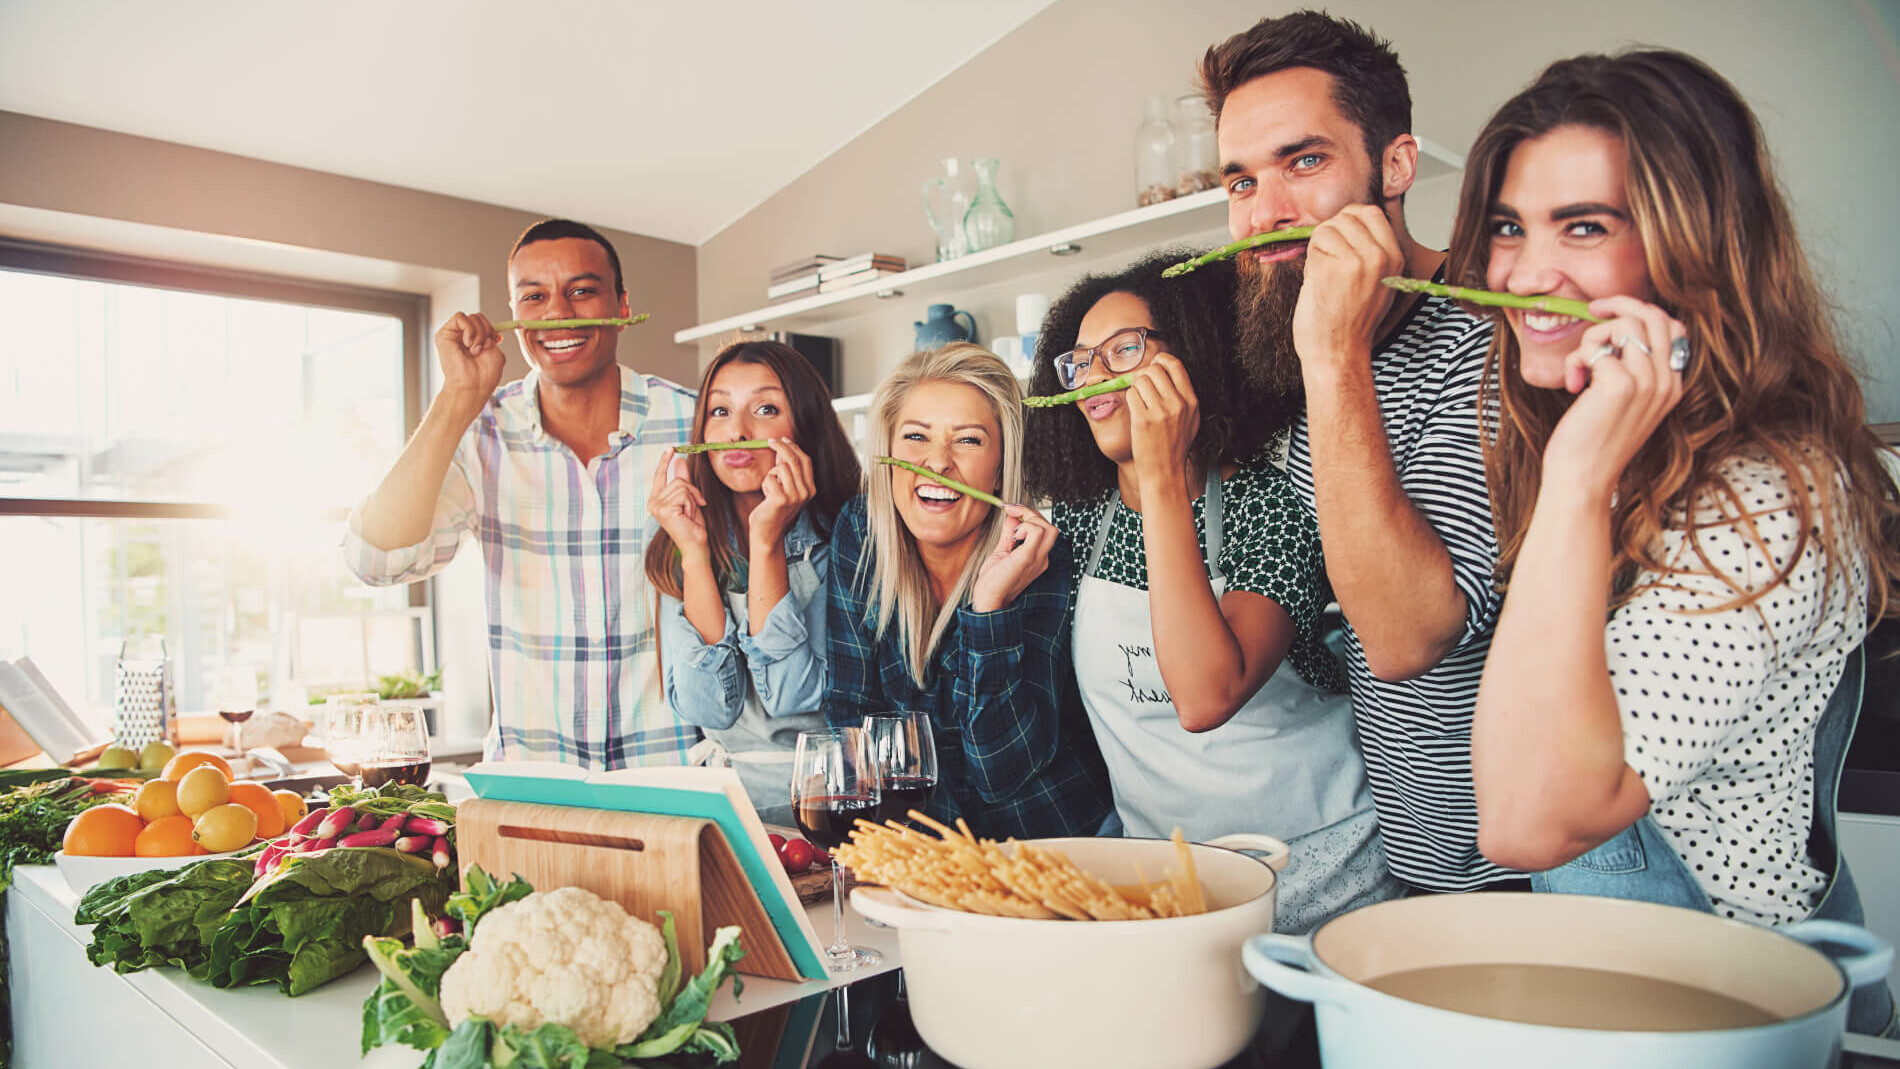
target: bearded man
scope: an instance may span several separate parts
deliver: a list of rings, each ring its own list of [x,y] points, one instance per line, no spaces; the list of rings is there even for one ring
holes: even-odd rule
[[[1443,298],[1403,298],[1379,283],[1387,275],[1437,278],[1446,255],[1418,244],[1407,231],[1402,203],[1416,176],[1418,143],[1410,133],[1410,99],[1404,71],[1389,44],[1349,21],[1306,10],[1264,21],[1208,50],[1199,73],[1214,113],[1234,239],[1299,226],[1317,226],[1309,241],[1253,249],[1240,257],[1240,377],[1254,404],[1270,411],[1303,391],[1306,414],[1294,426],[1287,464],[1295,486],[1318,521],[1328,578],[1347,625],[1344,654],[1369,777],[1393,872],[1418,890],[1447,892],[1518,884],[1519,874],[1494,866],[1479,853],[1470,761],[1470,728],[1477,690],[1499,602],[1493,583],[1496,544],[1486,490],[1479,422],[1479,391],[1491,327]]]

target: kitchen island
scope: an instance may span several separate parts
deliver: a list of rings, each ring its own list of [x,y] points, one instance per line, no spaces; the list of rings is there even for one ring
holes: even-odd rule
[[[14,1035],[14,1065],[19,1069],[46,1069],[84,1063],[156,1068],[319,1069],[358,1064],[385,1069],[409,1069],[421,1061],[421,1053],[402,1047],[381,1048],[365,1059],[360,1050],[362,1007],[378,977],[369,965],[296,999],[287,998],[275,985],[220,990],[167,967],[123,975],[91,965],[84,954],[91,928],[72,923],[79,896],[53,866],[21,866],[4,900]],[[725,1020],[799,1000],[832,986],[824,980],[792,983],[746,975],[743,999],[735,1001],[728,983],[713,1002],[712,1019]],[[898,966],[896,932],[868,927],[854,912],[846,911],[851,941],[883,951],[884,965],[850,975],[855,980]],[[824,936],[832,930],[829,900],[810,907],[812,924]]]

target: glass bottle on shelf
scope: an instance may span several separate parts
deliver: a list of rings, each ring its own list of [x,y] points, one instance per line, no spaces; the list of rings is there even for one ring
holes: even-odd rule
[[[977,252],[1007,244],[1015,240],[1015,220],[1013,214],[997,192],[996,179],[999,161],[993,158],[973,160],[979,188],[962,222],[968,252]]]
[[[1136,185],[1139,206],[1145,207],[1173,198],[1175,194],[1175,132],[1169,120],[1169,98],[1158,94],[1148,97],[1143,121],[1136,133]]]
[[[927,219],[937,236],[937,258],[939,262],[954,259],[969,251],[963,222],[971,205],[972,195],[970,174],[956,157],[942,160],[944,173],[926,180],[921,190]]]
[[[1204,96],[1196,92],[1178,97],[1175,102],[1175,154],[1176,164],[1175,195],[1186,196],[1220,186],[1218,140],[1215,120]]]

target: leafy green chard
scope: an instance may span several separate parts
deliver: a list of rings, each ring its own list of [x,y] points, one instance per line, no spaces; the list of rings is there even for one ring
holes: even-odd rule
[[[418,944],[410,947],[397,938],[365,939],[365,950],[383,977],[364,1007],[362,1052],[393,1043],[429,1052],[423,1069],[625,1069],[665,1055],[699,1055],[718,1065],[736,1061],[740,1051],[731,1026],[705,1020],[714,994],[743,954],[738,927],[719,928],[708,952],[705,971],[683,984],[675,921],[668,911],[658,913],[668,960],[655,988],[662,1012],[635,1041],[610,1051],[590,1047],[570,1029],[558,1023],[545,1023],[531,1030],[471,1017],[452,1027],[439,1003],[442,977],[465,950],[479,920],[493,910],[531,894],[534,888],[518,876],[502,885],[474,865],[466,874],[464,890],[449,897],[445,912],[463,923],[463,933],[436,939],[421,918],[413,924]],[[733,974],[734,993],[741,991],[741,980]]]
[[[91,963],[125,973],[166,965],[184,969],[201,978],[210,959],[212,941],[231,910],[252,885],[253,863],[238,859],[215,858],[173,870],[161,869],[131,874],[95,885],[79,900],[74,923],[95,926],[86,952]]]

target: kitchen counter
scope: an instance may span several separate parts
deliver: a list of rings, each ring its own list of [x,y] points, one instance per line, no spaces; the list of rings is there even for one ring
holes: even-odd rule
[[[163,1067],[262,1069],[324,1069],[357,1063],[377,1069],[411,1069],[422,1055],[405,1047],[381,1048],[365,1059],[360,1052],[362,1005],[376,984],[376,972],[369,966],[293,1000],[273,985],[220,990],[168,967],[124,975],[93,966],[84,956],[91,929],[72,923],[78,896],[52,866],[21,866],[5,899],[16,1069],[71,1066],[82,1049],[86,1063]],[[824,980],[793,983],[746,976],[744,998],[734,1001],[729,983],[717,994],[711,1016],[726,1021],[824,993],[831,985]],[[897,966],[896,932],[871,928],[847,909],[847,924],[852,942],[882,950],[886,961],[880,968],[851,975],[857,980]],[[830,902],[810,907],[812,923],[821,936],[831,932]]]

